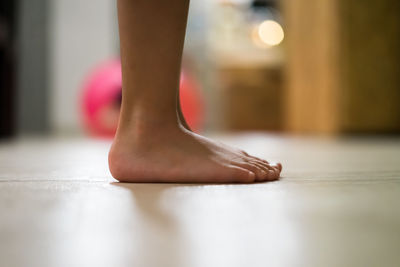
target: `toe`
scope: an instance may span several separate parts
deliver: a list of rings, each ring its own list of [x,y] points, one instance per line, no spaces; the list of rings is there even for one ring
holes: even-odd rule
[[[233,165],[231,165],[227,168],[229,168],[229,174],[227,178],[227,182],[250,183],[251,183],[255,182],[256,178],[256,174],[248,169]]]
[[[273,170],[269,170],[268,175],[268,180],[271,181],[278,179],[278,177],[277,173]]]
[[[250,155],[250,157],[254,159],[263,163],[264,164],[268,164],[270,163],[266,160],[259,158],[255,156]]]
[[[271,163],[270,166],[273,167],[273,168],[278,170],[279,172],[280,173],[282,169],[282,165],[279,163]]]
[[[260,181],[268,179],[268,174],[269,170],[267,166],[262,164],[262,163],[256,161],[252,161],[254,162],[251,162],[251,164],[255,165],[257,168],[261,170],[261,175],[258,177],[257,177]]]
[[[282,164],[281,163],[277,163],[277,166],[280,172],[282,171]]]
[[[271,165],[268,161],[261,159],[260,159],[256,157],[250,157],[252,160],[253,161],[257,162],[259,166],[262,166],[264,170],[265,169],[267,171],[271,169]]]
[[[237,166],[248,170],[252,172],[256,175],[256,180],[259,181],[265,179],[268,175],[268,173],[262,168],[251,162],[247,162],[243,163],[232,163]]]
[[[269,169],[269,164],[261,160],[257,159],[253,159],[252,161],[257,163],[257,165],[262,167],[265,171],[268,171]]]
[[[276,172],[275,171],[275,176],[273,180],[279,180],[280,178],[280,174]]]
[[[272,167],[272,171],[274,172],[274,180],[279,179],[280,175],[280,171],[278,167],[277,166],[273,166],[275,167]]]

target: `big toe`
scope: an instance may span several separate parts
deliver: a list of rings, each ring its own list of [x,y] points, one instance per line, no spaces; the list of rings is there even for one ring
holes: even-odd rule
[[[275,166],[279,169],[279,172],[283,171],[282,170],[282,164],[278,162],[279,163],[274,163],[270,165]]]
[[[280,175],[282,168],[281,164],[277,163],[272,163],[274,164],[270,164],[270,169],[271,167],[272,171],[274,171],[276,179],[277,179],[281,176]]]

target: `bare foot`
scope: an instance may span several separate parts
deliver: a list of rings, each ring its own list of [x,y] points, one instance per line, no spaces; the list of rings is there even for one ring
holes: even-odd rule
[[[109,167],[114,178],[122,182],[158,182],[201,183],[249,183],[261,181],[270,181],[278,179],[282,168],[280,164],[271,164],[264,160],[248,155],[246,152],[223,145],[187,130],[180,126],[153,129],[144,127],[137,128],[131,131],[126,130],[118,132],[109,154]]]

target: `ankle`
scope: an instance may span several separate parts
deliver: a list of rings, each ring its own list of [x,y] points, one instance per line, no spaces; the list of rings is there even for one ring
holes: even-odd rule
[[[173,129],[179,128],[180,123],[176,113],[172,112],[166,112],[162,114],[155,113],[151,111],[143,110],[139,109],[129,112],[125,112],[122,110],[119,122],[118,129],[117,133],[125,134],[129,135],[142,133],[147,134],[157,131]]]
[[[150,118],[145,118],[141,119],[137,118],[133,118],[127,121],[122,120],[118,127],[114,142],[116,145],[124,147],[124,146],[133,147],[144,147],[151,146],[156,143],[161,143],[175,136],[180,136],[184,130],[183,126],[182,126],[178,120],[173,121],[165,120],[166,121]]]

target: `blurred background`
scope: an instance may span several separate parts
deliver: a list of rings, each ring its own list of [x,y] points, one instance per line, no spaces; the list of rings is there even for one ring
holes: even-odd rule
[[[266,131],[278,133],[324,135],[375,134],[400,134],[400,2],[393,0],[371,0],[367,3],[359,0],[191,0],[181,79],[181,100],[184,113],[192,127],[198,131]],[[0,133],[1,138],[30,135],[79,135],[112,137],[117,123],[121,93],[117,21],[115,0],[1,0],[0,7]]]

